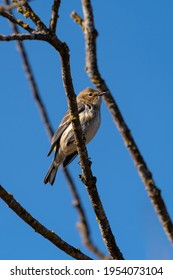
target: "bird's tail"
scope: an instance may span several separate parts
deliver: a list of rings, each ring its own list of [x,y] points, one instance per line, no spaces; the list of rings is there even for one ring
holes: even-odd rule
[[[52,186],[55,180],[59,165],[56,165],[56,167],[53,161],[44,179],[44,183],[47,184],[49,182]]]

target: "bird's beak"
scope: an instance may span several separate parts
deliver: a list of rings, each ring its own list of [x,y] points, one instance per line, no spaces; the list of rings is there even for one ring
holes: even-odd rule
[[[98,93],[98,96],[101,96],[107,93],[108,93],[108,91],[106,92],[102,92]]]

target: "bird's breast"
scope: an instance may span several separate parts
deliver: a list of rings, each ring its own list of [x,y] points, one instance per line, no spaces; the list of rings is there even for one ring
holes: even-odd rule
[[[86,144],[88,144],[92,139],[95,135],[99,128],[100,124],[100,111],[87,106],[84,111],[82,111],[79,115],[82,131],[85,137]],[[74,139],[74,132],[72,128],[72,124],[70,123],[68,127],[66,129],[62,134],[60,141],[60,147],[64,154],[68,155],[76,151],[76,147]]]
[[[86,142],[87,145],[90,142],[97,132],[99,128],[100,124],[100,111],[92,108],[89,108],[87,109],[79,115],[82,128],[82,130],[84,134]]]

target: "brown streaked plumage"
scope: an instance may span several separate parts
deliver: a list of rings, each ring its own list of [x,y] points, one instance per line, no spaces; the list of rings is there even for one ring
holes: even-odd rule
[[[47,184],[48,182],[53,185],[59,166],[62,164],[65,168],[77,155],[76,147],[74,139],[74,133],[72,129],[72,124],[71,124],[69,111],[67,111],[60,124],[57,130],[52,138],[50,152],[49,150],[48,157],[54,149],[55,151],[54,158],[50,167],[44,179],[44,183]],[[95,135],[100,125],[100,115],[101,95],[105,94],[91,88],[87,88],[80,92],[77,97],[77,103],[81,127],[85,137],[86,143],[87,145]]]

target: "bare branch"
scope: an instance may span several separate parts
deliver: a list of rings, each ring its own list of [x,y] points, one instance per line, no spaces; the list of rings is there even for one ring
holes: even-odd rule
[[[83,22],[84,22],[82,18],[74,11],[71,13],[71,16],[77,24],[79,24],[82,28],[83,30],[84,27]]]
[[[18,12],[22,13],[24,17],[29,18],[30,18],[37,27],[37,29],[43,33],[45,33],[47,31],[47,27],[46,26],[42,21],[39,16],[35,13],[29,4],[25,2],[25,3],[19,5]],[[15,0],[15,2],[17,1],[19,0]]]
[[[40,112],[41,117],[45,126],[50,138],[52,138],[53,134],[53,129],[51,125],[51,123],[46,110],[43,102],[40,95],[37,84],[36,83],[32,70],[27,54],[22,42],[18,41],[17,42],[18,48],[21,54],[22,59],[25,70],[26,73],[30,84],[33,96],[34,99],[37,104],[38,108]],[[15,26],[14,29],[16,29]]]
[[[43,122],[44,124],[51,139],[53,135],[53,130],[47,113],[39,92],[38,87],[35,80],[31,66],[25,49],[23,43],[20,41],[16,41],[17,44],[19,52],[20,52],[24,67],[25,71],[29,81],[33,95],[34,98],[38,106]],[[14,32],[15,33],[19,33],[18,26],[17,28],[16,22],[11,22],[12,28]],[[4,0],[5,3],[8,7],[9,5],[9,0]],[[12,11],[10,16],[14,17],[13,16]]]
[[[54,0],[52,7],[52,13],[50,23],[50,30],[53,32],[51,33],[56,33],[56,29],[58,17],[58,12],[61,2],[61,0]]]
[[[0,185],[0,197],[17,215],[30,226],[38,233],[48,240],[57,247],[72,257],[76,259],[83,260],[92,260],[87,255],[83,254],[80,250],[75,248],[67,243],[51,230],[49,230],[45,227],[28,212],[15,200],[13,196],[9,193]]]
[[[106,91],[110,93],[105,95],[104,94],[104,99],[112,115],[114,121],[121,134],[125,144],[129,151],[140,176],[144,184],[149,197],[150,197],[157,214],[162,224],[162,225],[172,243],[173,241],[173,225],[160,191],[157,187],[155,183],[151,173],[139,150],[127,125],[117,105],[115,100],[111,94],[109,89],[107,85],[101,76],[99,70],[98,71],[96,48],[96,42],[97,32],[95,28],[92,8],[90,0],[82,0],[82,4],[84,16],[84,21],[82,24],[84,32],[86,45],[86,70],[91,80],[99,90]]]
[[[20,26],[26,30],[31,33],[32,31],[33,33],[34,29],[30,28],[29,24],[24,23],[22,20],[14,18],[12,15],[5,11],[1,11],[0,9],[0,15],[6,18],[11,22],[16,24]]]
[[[17,41],[32,40],[45,40],[45,36],[42,34],[37,33],[33,34],[21,34],[20,33],[16,34],[4,35],[0,34],[0,41],[14,41],[19,40]]]
[[[42,119],[47,131],[50,138],[52,138],[53,134],[53,129],[51,123],[44,105],[43,100],[42,100],[39,92],[38,87],[36,84],[36,82],[28,59],[27,54],[24,48],[21,44],[23,43],[18,41],[17,40],[18,45],[21,55],[23,62],[24,67],[30,84],[33,96],[34,99],[37,104]]]
[[[29,0],[22,0],[17,3],[17,1],[15,2],[16,1],[12,1],[15,3],[11,4],[7,4],[6,6],[0,6],[0,12],[3,11],[10,11],[15,8],[19,7],[21,5],[26,4],[24,3],[29,2]]]

